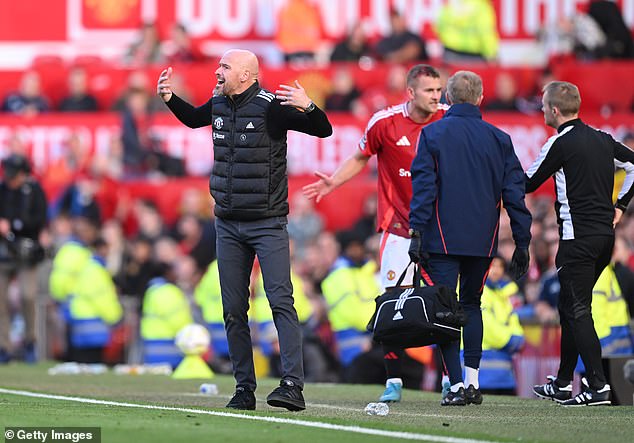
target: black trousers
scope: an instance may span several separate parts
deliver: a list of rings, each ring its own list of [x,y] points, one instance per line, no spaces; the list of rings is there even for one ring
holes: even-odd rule
[[[251,337],[247,314],[249,307],[249,290],[250,276],[256,254],[261,268],[264,287],[272,311],[273,319],[279,338],[282,378],[292,381],[302,388],[304,383],[304,376],[302,354],[302,335],[296,311],[294,307],[293,290],[290,278],[290,263],[289,242],[286,217],[273,217],[252,221],[239,221],[216,218],[216,244],[225,328],[237,387],[243,387],[255,392],[256,386]]]
[[[609,264],[614,244],[614,236],[594,236],[571,240],[561,240],[556,258],[556,265],[561,288],[558,305],[561,327],[561,359],[557,379],[566,384],[573,379],[575,367],[579,354],[586,368],[586,377],[591,388],[600,390],[606,382],[601,359],[601,347],[594,325],[591,312],[592,290],[603,269]]]

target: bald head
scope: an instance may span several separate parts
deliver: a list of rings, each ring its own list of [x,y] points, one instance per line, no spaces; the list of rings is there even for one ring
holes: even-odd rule
[[[242,93],[252,85],[257,80],[259,67],[258,60],[254,53],[247,50],[233,49],[224,53],[219,63],[219,67],[215,73],[218,81],[215,90],[225,95],[233,95]]]

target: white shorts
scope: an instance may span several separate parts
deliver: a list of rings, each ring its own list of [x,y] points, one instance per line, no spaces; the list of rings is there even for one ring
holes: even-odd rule
[[[380,278],[383,289],[396,286],[399,277],[410,261],[408,253],[411,239],[398,236],[384,231],[381,236],[380,245]],[[401,285],[406,286],[412,285],[414,273],[414,266],[410,266],[404,279]]]

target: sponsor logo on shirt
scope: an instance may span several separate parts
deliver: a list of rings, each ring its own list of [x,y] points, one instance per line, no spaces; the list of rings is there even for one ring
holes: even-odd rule
[[[404,168],[399,168],[399,176],[402,177],[411,177],[411,172],[408,170],[402,169]]]

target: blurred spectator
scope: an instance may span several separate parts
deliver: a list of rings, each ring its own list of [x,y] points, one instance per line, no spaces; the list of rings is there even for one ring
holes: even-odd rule
[[[143,363],[150,364],[168,363],[174,368],[179,364],[183,357],[183,353],[175,346],[175,339],[178,332],[184,327],[194,322],[188,300],[181,289],[174,284],[175,278],[173,264],[160,263],[156,267],[143,298],[142,313],[140,324],[140,336],[143,341]]]
[[[163,219],[154,201],[147,199],[138,199],[134,205],[134,212],[138,225],[138,230],[137,235],[147,238],[152,242],[156,242],[159,238],[167,235],[167,231],[164,224]]]
[[[358,62],[362,57],[370,54],[371,49],[367,41],[366,36],[361,23],[356,23],[351,29],[349,34],[345,39],[337,43],[334,47],[330,57],[330,62]]]
[[[612,1],[602,0],[592,0],[589,7],[588,13],[596,22],[604,33],[606,38],[605,53],[607,57],[621,59],[634,58],[634,44],[631,31],[625,23],[618,5]]]
[[[615,236],[615,244],[612,258],[614,270],[622,295],[627,304],[630,318],[634,318],[634,273],[627,265],[632,255],[632,251],[628,246],[626,240],[620,235]]]
[[[128,92],[124,108],[122,112],[122,133],[121,138],[123,145],[123,163],[125,174],[132,177],[150,175],[183,176],[185,172],[182,160],[171,156],[165,153],[161,141],[152,130],[153,113],[149,111],[152,97],[145,89],[133,89]]]
[[[133,176],[146,173],[147,169],[146,161],[150,153],[153,149],[150,128],[152,115],[149,111],[149,103],[150,97],[148,92],[143,89],[135,89],[128,92],[126,99],[125,106],[122,112],[122,133],[121,138],[123,145],[123,160],[125,173]]]
[[[448,3],[441,8],[436,26],[437,34],[444,48],[443,58],[446,63],[480,62],[495,59],[498,51],[499,39],[495,10],[490,0],[455,0]]]
[[[91,220],[96,224],[100,224],[102,219],[101,209],[98,204],[96,196],[99,190],[99,185],[96,179],[89,174],[84,172],[76,176],[75,180],[70,183],[57,200],[52,203],[50,210],[50,214],[53,218],[59,214],[67,214],[73,217],[83,216]]]
[[[322,292],[329,309],[328,316],[336,341],[339,360],[343,368],[343,380],[348,383],[367,383],[370,375],[378,371],[371,371],[372,367],[379,368],[380,375],[377,382],[382,383],[385,377],[381,352],[376,360],[371,358],[372,339],[366,328],[368,320],[374,312],[374,300],[380,290],[379,285],[374,276],[377,265],[374,261],[359,265],[342,254],[329,268],[328,274],[321,284]]]
[[[146,91],[150,98],[147,104],[147,111],[152,113],[164,111],[165,106],[160,98],[154,94],[152,88],[150,88],[149,80],[145,71],[141,70],[135,70],[130,73],[127,79],[126,84],[114,101],[111,107],[111,110],[116,111],[121,111],[125,110],[129,96],[138,93],[138,91]],[[180,92],[186,92],[178,90]]]
[[[498,394],[515,395],[516,383],[513,369],[512,356],[521,350],[524,344],[524,333],[517,314],[514,310],[514,300],[517,296],[518,286],[506,277],[506,262],[499,257],[494,256],[481,298],[483,327],[482,354],[479,371],[479,377],[480,389],[485,392]]]
[[[574,16],[561,18],[557,23],[546,23],[538,32],[538,38],[544,48],[546,55],[549,59],[556,59],[574,56],[579,59],[588,60],[592,60],[600,58],[604,55],[606,42],[606,36],[594,19],[587,14],[577,13]]]
[[[142,236],[138,236],[128,243],[128,249],[124,258],[120,273],[116,275],[115,280],[121,294],[136,298],[139,302],[139,306],[148,283],[156,273],[157,264],[153,259],[153,253],[152,242],[147,238]]]
[[[101,232],[103,239],[108,247],[107,252],[103,257],[105,261],[105,265],[111,275],[118,275],[121,271],[125,254],[126,240],[120,222],[114,219],[111,219],[103,224]]]
[[[178,239],[181,252],[190,256],[194,259],[199,270],[204,271],[215,258],[215,250],[211,246],[215,241],[215,231],[205,230],[203,222],[196,216],[189,214],[184,214],[178,221],[176,227],[176,234]]]
[[[321,17],[317,8],[310,0],[287,0],[278,11],[276,41],[283,55],[286,62],[297,62],[301,63],[314,61],[315,55],[321,42],[321,27],[322,29]]]
[[[389,68],[386,78],[386,83],[373,88],[370,88],[363,92],[359,100],[360,109],[358,115],[360,117],[365,117],[373,114],[389,106],[393,106],[401,103],[407,100],[406,93],[406,89],[407,69],[401,65],[394,65]]]
[[[98,105],[95,97],[88,93],[87,76],[86,71],[80,67],[73,67],[68,74],[68,95],[62,99],[58,109],[63,112],[75,112],[98,111]]]
[[[289,211],[287,229],[290,237],[294,242],[294,253],[299,257],[303,257],[308,243],[316,239],[323,229],[324,223],[323,219],[319,213],[315,210],[313,201],[305,197],[300,190],[293,195]]]
[[[72,132],[64,142],[60,150],[63,155],[58,158],[53,160],[43,172],[41,176],[42,183],[45,183],[48,193],[55,199],[76,179],[77,175],[87,171],[90,160],[90,156],[89,147],[82,138],[78,132]]]
[[[358,219],[355,222],[351,230],[356,233],[357,236],[365,241],[369,239],[377,233],[377,206],[378,204],[376,191],[366,196],[363,202],[362,213]]]
[[[165,57],[165,61],[169,64],[174,63],[188,63],[196,61],[200,59],[200,55],[198,50],[193,44],[184,25],[180,23],[176,23],[171,27],[170,34],[170,38],[161,44],[161,50]]]
[[[124,58],[125,63],[130,65],[142,67],[151,64],[163,62],[161,50],[159,33],[155,23],[147,22],[143,24],[135,43],[131,44]]]
[[[499,111],[514,112],[519,110],[517,104],[517,86],[514,78],[509,72],[501,72],[497,74],[495,85],[495,96],[492,100],[488,101],[484,107],[485,111]]]
[[[25,322],[25,328],[21,342],[24,360],[28,363],[36,363],[37,358],[35,346],[37,321],[36,314],[36,304],[38,296],[37,276],[39,263],[44,259],[44,251],[39,241],[40,235],[46,224],[47,201],[39,182],[31,174],[31,168],[26,157],[13,154],[2,160],[2,178],[0,182],[0,365],[8,362],[12,356],[12,345],[10,337],[10,330],[12,322],[12,312],[9,291],[11,282],[15,278],[21,308],[19,310]]]
[[[18,91],[11,93],[5,97],[2,106],[2,111],[20,115],[31,116],[50,110],[49,100],[42,94],[41,90],[40,75],[35,71],[27,71],[21,78]]]
[[[393,9],[390,13],[390,33],[378,41],[375,48],[376,52],[381,59],[388,62],[397,63],[404,63],[427,60],[428,56],[426,50],[425,43],[421,37],[408,29],[405,19],[397,10]]]
[[[92,247],[93,255],[81,269],[71,297],[68,302],[70,339],[69,356],[70,360],[82,363],[98,363],[103,362],[103,350],[110,341],[115,325],[120,322],[123,316],[123,309],[119,301],[115,285],[111,276],[105,268],[102,253],[108,249],[103,239],[97,238]]]
[[[336,111],[349,112],[354,109],[356,101],[361,95],[360,91],[355,86],[354,78],[349,70],[345,68],[339,68],[334,71],[332,82],[332,90],[326,97],[325,106],[325,110],[330,111]]]
[[[541,100],[543,93],[543,87],[550,82],[556,80],[551,68],[546,66],[540,73],[532,91],[527,97],[518,97],[516,102],[518,108],[522,113],[530,115],[535,114],[541,114],[542,104]]]

